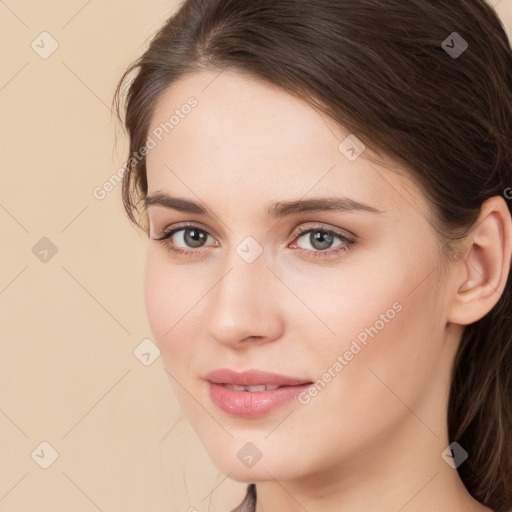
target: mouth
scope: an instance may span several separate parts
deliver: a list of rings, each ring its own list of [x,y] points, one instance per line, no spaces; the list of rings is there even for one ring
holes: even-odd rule
[[[205,376],[208,386],[210,399],[218,408],[229,415],[241,418],[255,418],[264,416],[289,403],[314,383],[306,379],[292,377],[256,370],[251,370],[240,373],[227,369],[219,369],[209,373]]]

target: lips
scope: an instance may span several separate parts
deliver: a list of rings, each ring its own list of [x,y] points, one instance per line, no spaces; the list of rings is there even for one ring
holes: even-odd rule
[[[313,383],[304,379],[290,377],[272,373],[255,370],[238,373],[228,369],[220,369],[209,373],[204,378],[208,381],[208,390],[211,401],[220,409],[229,415],[241,418],[255,418],[264,416],[292,401]]]

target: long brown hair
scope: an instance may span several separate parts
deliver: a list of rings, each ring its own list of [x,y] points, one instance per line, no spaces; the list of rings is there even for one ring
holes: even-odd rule
[[[167,88],[181,78],[197,71],[231,69],[264,79],[301,98],[354,133],[368,148],[405,166],[429,199],[433,213],[432,219],[444,248],[464,236],[474,224],[484,200],[503,193],[512,185],[512,51],[505,29],[493,8],[482,0],[186,0],[156,34],[145,53],[128,68],[118,85],[113,104],[129,135],[131,156],[147,143],[149,125],[157,100]],[[448,415],[448,435],[471,454],[457,470],[471,495],[497,512],[507,512],[512,506],[512,283],[510,276],[498,303],[484,318],[465,328],[453,366]],[[147,193],[145,158],[130,158],[122,181],[123,204],[130,220],[141,227],[139,204]]]

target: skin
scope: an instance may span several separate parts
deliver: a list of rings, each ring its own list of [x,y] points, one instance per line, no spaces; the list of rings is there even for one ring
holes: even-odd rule
[[[180,80],[161,95],[153,115],[150,132],[194,95],[199,104],[147,154],[148,195],[160,192],[197,202],[213,211],[212,217],[155,206],[147,207],[149,225],[144,296],[150,325],[180,405],[218,469],[239,482],[257,482],[259,510],[351,511],[490,511],[469,495],[456,472],[440,456],[449,444],[446,413],[451,366],[463,328],[486,314],[495,305],[504,288],[511,258],[511,218],[503,198],[495,197],[485,203],[475,229],[463,240],[464,255],[443,267],[438,237],[428,221],[431,214],[425,194],[403,170],[375,163],[369,148],[355,161],[348,160],[337,147],[350,133],[310,107],[306,102],[264,82],[228,70],[200,72]],[[316,382],[348,348],[357,335],[372,325],[397,302],[403,307],[306,406],[294,401],[260,419],[239,419],[226,414],[211,403],[204,375],[215,368],[260,369]],[[265,218],[265,207],[274,202],[335,195],[347,197],[370,205],[383,213],[330,211],[299,213],[279,220]],[[314,257],[322,248],[296,228],[324,226],[357,240],[348,250],[329,257]],[[157,240],[166,228],[188,221],[209,234],[202,247],[187,245],[183,230],[166,242],[197,253],[190,255],[175,255]],[[248,235],[257,240],[263,252],[253,263],[246,263],[235,250]],[[251,469],[242,464],[236,454],[248,441],[257,446],[263,456]],[[336,238],[323,252],[333,251],[345,242]]]

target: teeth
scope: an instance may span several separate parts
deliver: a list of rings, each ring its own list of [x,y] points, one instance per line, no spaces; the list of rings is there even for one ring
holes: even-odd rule
[[[254,386],[246,386],[246,390],[250,392],[256,392],[265,391],[266,389],[266,385],[258,385]]]
[[[259,392],[269,390],[274,390],[278,388],[279,388],[279,386],[273,385],[266,385],[244,386],[239,386],[227,384],[224,384],[224,386],[231,390],[238,391]]]
[[[238,386],[225,384],[227,385],[224,385],[230,389],[237,391],[244,391],[246,390],[244,386]]]

